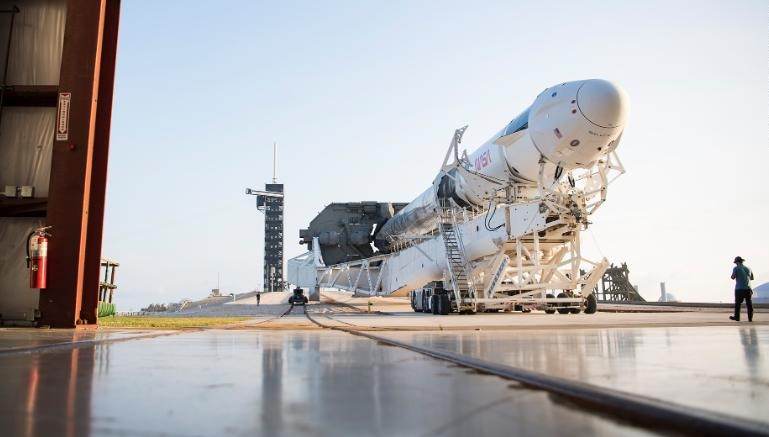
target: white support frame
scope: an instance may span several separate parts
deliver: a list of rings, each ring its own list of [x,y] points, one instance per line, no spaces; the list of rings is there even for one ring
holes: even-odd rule
[[[580,234],[589,226],[588,218],[605,202],[608,185],[625,172],[624,166],[613,149],[594,164],[591,168],[565,172],[558,181],[544,183],[545,160],[541,159],[536,186],[494,180],[501,185],[500,194],[490,200],[489,208],[504,208],[507,241],[499,243],[497,252],[482,259],[468,260],[469,272],[468,277],[475,284],[472,305],[475,310],[494,308],[511,309],[515,306],[549,308],[554,304],[581,308],[608,266],[608,260],[593,261],[581,256]],[[399,273],[389,270],[389,260],[403,250],[414,247],[428,260],[436,261],[419,247],[420,243],[441,237],[436,231],[430,234],[404,238],[395,253],[378,255],[365,259],[329,266],[324,265],[317,238],[313,238],[312,263],[318,288],[336,288],[369,295],[386,295],[399,292],[403,289],[384,289],[384,284],[393,284],[388,277]],[[523,235],[514,236],[511,230],[510,211],[512,207],[539,202],[540,213],[558,217],[546,223],[544,230],[540,228]],[[456,130],[442,164],[438,178],[456,168],[476,175],[466,165],[466,152],[460,155],[458,147],[467,126]],[[486,211],[471,211],[458,209],[450,213],[457,224],[475,219]],[[309,267],[309,260],[301,257],[295,258],[297,264],[304,262]],[[546,297],[551,294],[556,296],[563,292],[567,297]],[[444,269],[444,283],[448,276]]]

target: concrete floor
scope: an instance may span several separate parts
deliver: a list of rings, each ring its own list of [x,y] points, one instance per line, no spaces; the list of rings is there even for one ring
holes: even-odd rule
[[[408,312],[398,312],[379,314],[370,314],[358,312],[347,312],[343,314],[332,312],[326,316],[330,323],[336,322],[354,326],[364,329],[389,330],[503,330],[515,329],[520,330],[549,328],[560,329],[635,327],[706,326],[744,326],[749,322],[735,322],[728,320],[728,312],[632,313],[598,313],[590,315],[586,314],[547,314],[541,311],[535,311],[527,314],[519,313],[489,313],[469,315],[453,314],[446,316]],[[753,326],[765,326],[769,324],[769,317],[763,314],[756,314]],[[323,317],[323,305],[318,310]]]
[[[398,348],[382,346],[371,340],[333,331],[305,331],[211,330],[29,353],[0,353],[0,427],[5,435],[54,435],[77,436],[100,435],[307,435],[331,436],[348,435],[550,435],[566,433],[573,435],[642,435],[648,432],[591,412],[544,392],[527,389],[504,379],[475,372]],[[107,333],[119,337],[123,332]]]
[[[122,340],[146,336],[157,335],[157,331],[140,329],[123,331],[95,330],[55,330],[28,328],[0,328],[0,357],[4,353],[37,348],[55,347],[61,345],[84,344],[98,342],[107,340],[111,341]]]
[[[556,396],[415,353],[342,332],[320,329],[298,311],[279,319],[289,306],[269,301],[257,308],[246,302],[242,308],[255,317],[232,328],[187,332],[147,330],[68,331],[0,328],[0,429],[3,435],[379,435],[634,435],[660,431],[617,421],[602,411],[587,410]],[[327,302],[307,307],[321,323],[367,330],[393,339],[464,354],[495,362],[769,423],[764,411],[769,401],[769,323],[760,321],[751,324],[725,321],[726,313],[612,313],[591,315],[499,314],[436,316],[400,311],[367,314],[356,305]],[[380,306],[399,309],[403,302],[393,301]]]
[[[754,326],[726,326],[545,330],[439,333],[435,332],[384,332],[377,335],[421,346],[446,350],[516,367],[581,381],[609,388],[768,423],[766,409],[769,404],[769,325]]]

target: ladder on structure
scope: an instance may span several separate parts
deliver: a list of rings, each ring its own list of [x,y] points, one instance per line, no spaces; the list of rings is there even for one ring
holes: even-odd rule
[[[471,270],[467,261],[461,235],[457,225],[455,210],[449,207],[442,207],[439,217],[438,227],[444,243],[448,270],[450,276],[451,284],[459,311],[474,310],[473,302],[476,296],[476,291],[470,274]]]

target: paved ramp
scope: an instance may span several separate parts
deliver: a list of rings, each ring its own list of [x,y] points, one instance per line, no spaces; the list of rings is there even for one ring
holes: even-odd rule
[[[288,291],[282,292],[271,292],[261,293],[260,305],[267,305],[286,304],[289,298],[292,293]],[[249,297],[224,304],[226,305],[256,305],[257,303],[256,296],[249,296]]]

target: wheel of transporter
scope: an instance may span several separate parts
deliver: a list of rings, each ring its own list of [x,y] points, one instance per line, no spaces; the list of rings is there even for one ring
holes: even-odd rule
[[[443,315],[447,315],[450,313],[451,309],[451,303],[448,294],[442,294],[440,295],[439,296],[439,314]]]
[[[431,310],[432,314],[437,315],[439,314],[439,300],[440,296],[435,294],[430,297]]]
[[[568,314],[571,312],[571,308],[558,308],[557,310],[559,314]],[[557,295],[557,298],[569,298],[566,294],[562,292]],[[565,303],[561,304],[559,305],[569,305]]]
[[[597,312],[597,300],[594,294],[591,293],[586,299],[584,313],[587,314],[593,314]]]
[[[557,311],[549,306],[551,305],[549,303],[547,309],[545,309],[545,313],[549,314],[553,314]],[[546,298],[550,299],[556,297],[552,294],[546,294]]]

